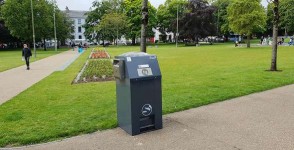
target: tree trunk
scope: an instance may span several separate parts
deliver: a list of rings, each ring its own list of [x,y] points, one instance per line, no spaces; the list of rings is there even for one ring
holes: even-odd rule
[[[251,35],[247,35],[247,48],[250,48],[250,41]]]
[[[132,38],[132,45],[135,45],[136,43],[136,37],[134,35]]]
[[[278,31],[279,15],[278,6],[279,8],[279,0],[274,0],[274,12],[273,29],[273,36],[272,49],[272,53],[271,66],[270,71],[277,71],[277,50],[278,46],[277,43]]]
[[[147,3],[148,5],[148,0],[143,0],[142,3],[142,18],[141,33],[141,52],[145,52],[146,54],[146,31],[148,23],[148,8]]]
[[[117,33],[116,37],[117,35],[116,40],[116,44],[118,47],[118,31],[117,29]]]
[[[105,46],[105,40],[103,35],[102,37],[102,44],[104,48]]]
[[[195,43],[198,44],[199,44],[199,39],[197,35],[195,38]]]
[[[46,45],[46,41],[47,40],[43,39],[44,47],[44,51],[48,50],[47,49]]]

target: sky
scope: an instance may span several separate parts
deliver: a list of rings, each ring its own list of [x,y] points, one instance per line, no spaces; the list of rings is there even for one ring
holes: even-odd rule
[[[66,6],[68,6],[70,10],[87,10],[85,11],[89,10],[92,5],[92,2],[95,0],[56,0],[57,2],[57,6],[58,4],[59,9],[64,10],[65,10]],[[156,9],[159,5],[164,3],[166,1],[164,0],[149,0],[154,7],[155,5]],[[266,0],[262,0],[263,5],[266,5],[267,4]]]

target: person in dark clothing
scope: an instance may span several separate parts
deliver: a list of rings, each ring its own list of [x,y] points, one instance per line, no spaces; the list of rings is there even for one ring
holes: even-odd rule
[[[27,44],[25,44],[23,45],[22,56],[26,62],[27,70],[30,70],[29,62],[30,63],[29,61],[31,56],[32,56],[32,53],[30,49],[31,48],[28,48]]]

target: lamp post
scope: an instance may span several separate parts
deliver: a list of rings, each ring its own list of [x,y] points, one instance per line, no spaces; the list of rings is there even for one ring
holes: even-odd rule
[[[36,52],[35,37],[35,33],[34,20],[34,16],[33,5],[33,1],[31,0],[31,9],[32,23],[33,38],[34,55],[35,59],[36,57]]]
[[[177,26],[176,39],[176,47],[178,47],[178,38],[179,34],[178,30],[179,24],[179,9],[178,11],[179,7],[178,9],[179,6],[177,6]]]
[[[55,51],[57,51],[57,43],[58,45],[57,40],[57,35],[56,31],[57,33],[56,28],[56,0],[53,0],[54,8],[54,35],[55,45],[54,43],[55,47]]]
[[[218,11],[217,22],[217,36],[219,36],[219,26],[220,14],[219,16],[220,11],[218,7]]]

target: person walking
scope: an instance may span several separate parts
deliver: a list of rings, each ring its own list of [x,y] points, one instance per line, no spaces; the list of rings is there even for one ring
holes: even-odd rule
[[[27,70],[30,70],[30,63],[29,65],[30,61],[29,63],[30,60],[31,55],[32,57],[32,53],[30,49],[30,47],[29,49],[27,44],[25,44],[23,45],[22,56],[23,58],[26,62]]]

